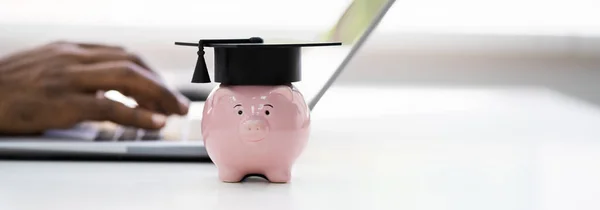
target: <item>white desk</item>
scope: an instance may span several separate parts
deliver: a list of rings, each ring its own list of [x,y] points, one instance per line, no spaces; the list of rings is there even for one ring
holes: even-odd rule
[[[204,164],[98,163],[16,162],[0,162],[0,210],[95,210],[100,209],[123,210],[197,210],[201,209],[270,210],[299,209],[305,210],[332,209],[412,209],[501,210],[600,209],[600,111],[594,107],[544,89],[469,90],[405,89],[379,91],[335,88],[325,96],[313,114],[313,136],[309,146],[294,168],[292,182],[288,184],[269,184],[256,180],[239,184],[219,183],[214,165]],[[353,90],[360,94],[369,93],[370,101],[358,101],[350,103]]]

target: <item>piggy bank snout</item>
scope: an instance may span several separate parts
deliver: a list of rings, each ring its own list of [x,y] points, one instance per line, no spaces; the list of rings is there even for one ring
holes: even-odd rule
[[[248,119],[250,120],[243,121],[240,127],[240,132],[241,138],[247,141],[255,142],[264,139],[267,135],[269,131],[269,127],[267,123],[263,120],[259,119]]]

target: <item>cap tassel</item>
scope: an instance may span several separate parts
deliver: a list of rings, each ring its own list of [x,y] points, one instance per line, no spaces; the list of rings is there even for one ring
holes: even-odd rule
[[[205,54],[204,49],[205,45],[224,43],[263,43],[262,38],[258,37],[252,37],[248,39],[223,39],[205,40],[201,40],[197,43],[193,43],[175,42],[175,45],[190,46],[198,46],[199,49],[197,53],[198,57],[191,83],[209,83],[211,82],[205,60],[204,55]]]
[[[204,56],[205,52],[204,53],[204,48],[201,40],[199,43],[199,49],[197,53],[198,55],[197,63],[196,64],[191,83],[209,83],[211,82]]]

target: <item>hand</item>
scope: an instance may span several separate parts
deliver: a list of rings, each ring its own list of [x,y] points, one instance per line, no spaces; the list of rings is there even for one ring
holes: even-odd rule
[[[28,134],[39,133],[49,129],[69,128],[82,121],[111,121],[119,124],[147,129],[161,129],[165,124],[166,116],[174,114],[187,115],[189,101],[184,96],[167,88],[159,76],[154,72],[138,57],[118,47],[100,45],[57,42],[25,51],[0,59],[0,133],[9,134]],[[103,97],[102,91],[115,90],[136,100],[139,105],[133,109],[120,103]]]

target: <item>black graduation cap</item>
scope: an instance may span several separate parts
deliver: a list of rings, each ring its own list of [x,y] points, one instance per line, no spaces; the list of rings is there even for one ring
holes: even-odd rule
[[[197,43],[191,43],[175,42],[176,45],[191,46],[198,46],[198,58],[192,80],[192,83],[211,83],[204,57],[204,47],[214,47],[214,52],[215,80],[221,84],[230,85],[278,85],[287,84],[301,80],[301,47],[321,46],[342,45],[338,42],[324,43],[270,44],[264,43],[262,38],[256,37],[252,37],[248,39],[211,39],[201,40]]]

